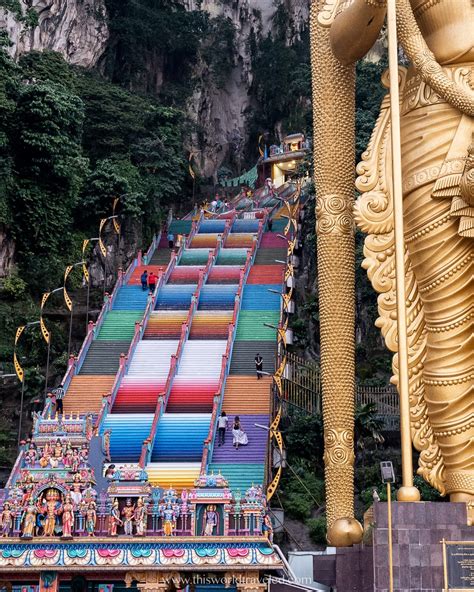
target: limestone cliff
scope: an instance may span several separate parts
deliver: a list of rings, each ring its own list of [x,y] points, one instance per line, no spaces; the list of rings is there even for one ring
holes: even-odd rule
[[[103,0],[18,0],[0,3],[0,28],[6,31],[12,44],[8,51],[15,58],[26,52],[33,50],[51,50],[59,52],[72,64],[87,67],[93,67],[105,49],[108,38],[107,17]]]
[[[199,141],[196,133],[191,140],[191,147],[197,151],[197,162],[202,176],[215,178],[220,165],[225,161],[230,162],[235,170],[239,171],[246,139],[246,116],[253,106],[249,92],[252,82],[251,39],[260,39],[271,33],[274,26],[273,19],[278,5],[272,0],[236,0],[224,2],[217,0],[184,0],[187,10],[195,10],[199,7],[209,13],[212,17],[224,17],[230,19],[235,28],[234,53],[234,61],[232,71],[223,85],[216,87],[202,63],[198,77],[200,81],[188,105],[188,111],[192,119],[199,124]],[[283,4],[289,17],[288,24],[288,43],[292,42],[307,24],[309,9],[309,0],[282,0],[279,4]]]

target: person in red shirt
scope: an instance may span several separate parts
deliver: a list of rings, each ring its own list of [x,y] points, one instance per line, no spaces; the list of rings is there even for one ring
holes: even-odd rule
[[[156,286],[156,275],[151,271],[148,276],[148,284],[150,292],[154,293]]]

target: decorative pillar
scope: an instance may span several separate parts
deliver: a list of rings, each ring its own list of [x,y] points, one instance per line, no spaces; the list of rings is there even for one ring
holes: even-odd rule
[[[355,128],[355,67],[343,66],[332,54],[328,28],[322,27],[318,20],[320,10],[325,4],[325,0],[313,0],[311,4],[310,22],[314,131],[314,178],[316,189],[316,222],[320,328],[322,390],[325,449],[324,453],[328,536],[330,543],[337,546],[351,545],[362,538],[362,529],[354,517],[354,417],[355,395],[355,255],[353,211],[354,192]]]

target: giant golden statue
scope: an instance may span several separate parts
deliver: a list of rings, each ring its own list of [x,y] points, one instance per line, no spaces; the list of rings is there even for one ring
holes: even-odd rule
[[[398,39],[411,65],[399,70],[401,148],[405,257],[407,336],[411,435],[414,445],[420,452],[419,473],[443,494],[448,493],[454,501],[474,500],[474,357],[473,324],[474,294],[472,276],[474,216],[474,4],[469,0],[397,0]],[[331,195],[347,195],[347,151],[340,150],[341,137],[335,137],[334,126],[352,126],[354,118],[353,89],[353,64],[368,51],[378,36],[386,15],[386,0],[313,0],[311,19],[311,40],[315,126],[315,175],[318,203],[322,203]],[[384,100],[370,143],[357,168],[357,188],[362,194],[355,207],[355,221],[366,234],[364,266],[379,297],[379,325],[390,350],[397,352],[397,320],[395,278],[390,111],[388,95]],[[324,102],[333,100],[338,104],[337,123],[329,122]],[[336,419],[342,402],[336,397],[325,404]],[[321,170],[334,170],[332,185],[324,185]],[[320,284],[320,289],[328,291],[328,298],[340,286]],[[398,374],[398,358],[394,355],[395,382]],[[336,512],[333,519],[342,518],[343,509]],[[350,97],[341,101],[341,94]]]

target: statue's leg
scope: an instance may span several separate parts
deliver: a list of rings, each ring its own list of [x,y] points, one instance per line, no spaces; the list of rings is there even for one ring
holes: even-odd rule
[[[472,319],[474,307],[472,285],[473,242],[458,235],[459,218],[449,216],[451,199],[436,199],[432,197],[433,186],[444,162],[460,120],[457,112],[445,104],[416,109],[405,115],[402,122],[405,196],[404,200],[406,239],[410,258],[423,305],[427,335],[427,352],[423,370],[423,378],[430,423],[442,454],[445,468],[444,478],[447,491],[455,501],[474,499],[474,400],[473,383],[474,353]]]

